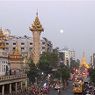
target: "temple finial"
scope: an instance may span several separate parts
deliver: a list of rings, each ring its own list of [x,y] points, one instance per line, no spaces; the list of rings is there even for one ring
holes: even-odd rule
[[[83,51],[83,57],[85,57],[85,51]]]
[[[38,16],[38,10],[37,8],[36,16]]]
[[[38,15],[38,10],[37,10],[35,19],[32,25],[29,29],[33,32],[36,31],[40,32],[44,31],[44,30],[40,22]]]

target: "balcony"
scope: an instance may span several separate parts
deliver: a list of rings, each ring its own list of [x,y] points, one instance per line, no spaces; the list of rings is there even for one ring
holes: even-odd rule
[[[0,77],[0,82],[3,81],[14,80],[18,79],[27,78],[27,74],[24,74],[20,75],[15,75],[3,76]]]

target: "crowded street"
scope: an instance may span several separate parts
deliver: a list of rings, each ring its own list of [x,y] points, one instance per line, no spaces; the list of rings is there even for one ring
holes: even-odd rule
[[[95,0],[0,0],[0,95],[95,95],[95,43],[94,45],[95,37]]]
[[[72,91],[72,81],[69,81],[69,83],[67,87],[65,89],[61,90],[60,95],[74,95]],[[52,91],[51,89],[48,95],[59,95],[57,91],[57,90],[52,89]]]
[[[72,91],[72,81],[70,81],[69,80],[68,85],[65,89],[61,89],[59,94],[58,92],[59,91],[53,88],[50,88],[48,93],[40,94],[42,93],[37,94],[33,94],[31,91],[27,93],[24,94],[24,93],[20,95],[74,95]]]

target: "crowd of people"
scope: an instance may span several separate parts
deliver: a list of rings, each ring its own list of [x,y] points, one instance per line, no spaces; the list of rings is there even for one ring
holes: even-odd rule
[[[36,85],[32,85],[30,88],[31,93],[34,95],[48,95],[50,91],[50,89],[52,89],[56,90],[60,95],[61,87],[59,82],[57,82],[52,84],[45,83],[43,84],[45,85],[41,86],[40,87]]]
[[[83,84],[85,85],[84,86],[83,89],[84,87],[83,91],[83,95],[95,95],[95,85],[94,87],[93,83],[87,82]]]
[[[37,85],[32,85],[31,88],[31,93],[34,95],[39,95],[48,94],[49,92],[49,87],[47,86],[41,87],[35,86]]]

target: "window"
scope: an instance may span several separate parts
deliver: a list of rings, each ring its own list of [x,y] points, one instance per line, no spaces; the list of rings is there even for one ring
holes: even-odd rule
[[[7,50],[10,48],[6,47],[6,51]]]
[[[4,73],[6,70],[6,65],[4,65]]]
[[[21,50],[24,50],[26,48],[22,47],[21,46]]]
[[[42,42],[42,44],[45,44],[45,42]]]
[[[13,43],[13,45],[16,45],[16,43]]]
[[[42,47],[42,49],[45,49],[45,47]]]
[[[4,72],[4,65],[2,65],[2,72]]]
[[[9,45],[9,43],[6,43],[6,45]]]
[[[24,43],[21,43],[21,45],[24,45]]]
[[[13,50],[15,50],[15,47],[13,47]]]
[[[31,46],[33,43],[30,43]]]

